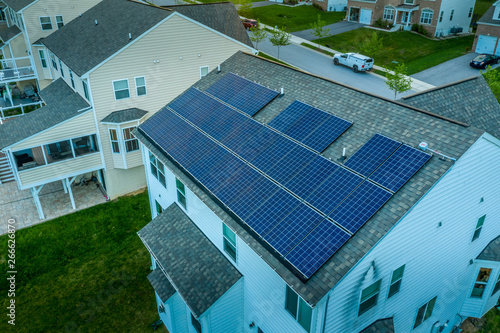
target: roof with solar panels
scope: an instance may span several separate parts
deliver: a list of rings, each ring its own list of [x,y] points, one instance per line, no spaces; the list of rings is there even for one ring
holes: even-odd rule
[[[466,124],[383,98],[248,54],[238,52],[194,85],[140,126],[136,132],[138,138],[256,252],[298,293],[311,305],[315,305],[390,229],[445,173],[454,163],[448,159],[443,159],[417,148],[424,141],[433,149],[457,159],[485,132]]]

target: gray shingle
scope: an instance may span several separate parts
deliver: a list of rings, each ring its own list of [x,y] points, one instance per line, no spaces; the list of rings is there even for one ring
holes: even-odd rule
[[[392,316],[391,318],[381,319],[378,320],[373,323],[361,331],[359,332],[362,333],[395,333],[393,320]]]
[[[229,261],[212,243],[204,234],[174,202],[151,222],[138,232],[140,238],[156,259],[158,265],[196,317],[200,316],[239,280],[242,276]]]
[[[16,36],[21,33],[21,31],[15,24],[7,29],[1,32],[0,33],[0,38],[4,44],[5,43],[6,43]]]
[[[98,4],[41,41],[45,45],[79,76],[84,74],[136,39],[148,30],[176,11],[198,20],[216,30],[241,39],[245,43],[251,45],[249,38],[244,32],[243,26],[232,3],[179,6],[175,6],[171,9],[148,5],[128,0],[104,0]],[[234,25],[237,17],[238,25]],[[131,32],[132,40],[128,39]]]
[[[459,158],[484,132],[401,103],[383,98],[313,75],[259,58],[249,54],[239,52],[221,64],[221,73],[212,72],[194,85],[203,91],[227,73],[231,72],[278,91],[283,87],[285,94],[275,99],[255,115],[255,119],[266,124],[296,99],[354,122],[353,126],[334,142],[323,152],[323,156],[337,161],[345,146],[349,157],[375,134],[380,133],[415,147],[422,141],[429,143],[429,147],[438,150],[451,157]],[[418,172],[341,248],[306,282],[302,282],[259,242],[258,237],[246,230],[240,222],[234,219],[206,193],[204,187],[193,179],[170,160],[169,156],[139,131],[134,134],[149,149],[179,178],[246,243],[310,304],[314,305],[326,295],[340,280],[440,178],[452,166],[452,162],[433,158]]]
[[[484,78],[480,76],[459,81],[407,96],[400,99],[403,103],[424,109],[433,113],[461,121],[483,130],[500,139],[500,106]]]
[[[170,297],[176,293],[175,289],[168,280],[164,273],[158,268],[154,269],[147,277],[149,281],[155,290],[162,302],[166,302]]]
[[[476,259],[484,260],[495,261],[500,261],[500,236],[498,236],[498,237],[492,240],[483,250]]]
[[[477,22],[479,24],[483,23],[491,25],[500,25],[500,20],[494,19],[493,20],[493,15],[495,10],[495,6],[491,6],[485,13]]]
[[[117,111],[115,111],[111,113],[107,116],[101,120],[101,122],[106,123],[117,123],[117,124],[141,119],[143,117],[148,113],[147,111],[136,108],[132,108],[123,110]]]
[[[62,78],[60,78],[41,91],[40,94],[46,104],[46,106],[26,114],[26,115],[12,119],[0,126],[0,149],[4,148],[49,128],[74,117],[80,114],[79,111],[91,106],[78,94],[71,89]]]
[[[24,8],[38,0],[4,0],[3,2],[9,7],[13,9],[13,10],[17,12]]]

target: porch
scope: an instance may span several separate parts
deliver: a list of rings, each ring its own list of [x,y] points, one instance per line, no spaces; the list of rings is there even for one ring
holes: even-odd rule
[[[31,63],[30,57],[20,57],[16,58],[9,58],[0,60],[1,67],[0,74],[0,83],[9,82],[13,82],[23,80],[36,79],[36,76],[33,67]]]
[[[23,115],[36,109],[42,107],[43,103],[37,92],[37,82],[34,80],[30,82],[14,83],[4,83],[0,82],[0,119],[3,119]]]

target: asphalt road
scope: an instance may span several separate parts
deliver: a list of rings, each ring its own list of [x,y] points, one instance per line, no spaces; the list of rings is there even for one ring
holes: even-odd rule
[[[329,35],[334,35],[361,28],[366,25],[354,22],[345,21],[341,21],[336,23],[324,26],[329,29]],[[313,40],[318,38],[312,34],[312,28],[307,30],[293,32],[292,34],[298,37],[308,40]]]

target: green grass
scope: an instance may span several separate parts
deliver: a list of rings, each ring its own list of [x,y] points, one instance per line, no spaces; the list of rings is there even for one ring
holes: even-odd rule
[[[135,196],[125,197],[25,229],[17,230],[15,239],[16,249],[17,286],[16,295],[16,327],[7,325],[6,314],[8,284],[5,275],[7,271],[7,236],[0,237],[0,267],[1,271],[0,290],[4,291],[0,297],[0,306],[3,310],[0,332],[147,332],[152,331],[150,326],[158,317],[153,291],[146,277],[150,270],[150,256],[138,237],[136,232],[151,220],[147,192]]]
[[[280,5],[270,5],[251,9],[250,18],[259,19],[261,23],[274,27],[277,26],[281,28],[282,26],[286,27],[289,32],[299,31],[309,29],[311,24],[317,21],[317,15],[320,14],[322,20],[326,21],[326,24],[330,24],[338,22],[345,18],[345,12],[324,12],[312,6],[303,6],[291,7]]]
[[[199,2],[206,3],[213,3],[222,2],[225,0],[198,0]],[[238,5],[236,4],[240,4],[243,2],[240,0],[226,0],[224,1],[230,1],[234,3],[232,4]],[[250,0],[253,2],[258,2],[265,1],[267,0]]]
[[[408,67],[408,74],[413,74],[434,66],[462,55],[466,53],[466,48],[472,46],[474,36],[468,36],[443,40],[441,41],[430,40],[421,36],[408,32],[385,32],[377,31],[378,35],[383,38],[383,47],[379,55],[366,55],[373,57],[376,65],[391,68],[392,61],[402,62]],[[342,52],[358,52],[364,40],[371,37],[375,30],[365,28],[351,31],[319,40],[313,41],[323,45],[327,44],[333,49]]]
[[[267,54],[260,51],[259,52],[258,56],[259,56],[266,59],[274,61],[279,63],[290,67],[294,68],[296,67],[290,66],[290,65]]]
[[[479,15],[478,19],[479,18],[493,5],[493,3],[498,0],[476,0],[476,2],[474,10],[474,14],[478,14]]]

